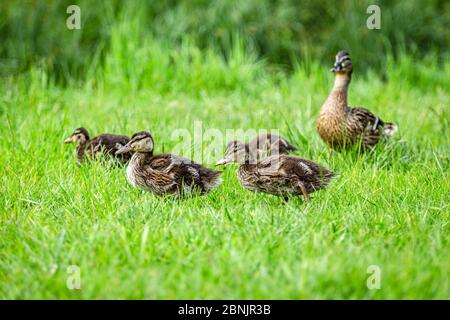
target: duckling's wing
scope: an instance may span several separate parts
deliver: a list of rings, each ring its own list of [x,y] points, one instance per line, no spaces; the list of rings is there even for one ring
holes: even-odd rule
[[[198,187],[201,191],[205,191],[204,185],[202,181],[200,172],[202,167],[198,164],[188,159],[174,155],[166,154],[154,156],[149,164],[152,169],[171,176],[175,183],[179,186],[194,186]]]
[[[285,156],[283,155],[271,155],[273,156],[266,157],[262,159],[258,162],[256,167],[255,170],[256,171],[258,175],[270,177],[275,177],[284,175],[284,173],[282,169],[281,169],[283,164],[285,160]]]
[[[105,150],[113,152],[117,151],[119,146],[123,146],[127,144],[130,140],[130,138],[126,136],[121,135],[105,134],[100,136],[101,138],[101,143],[105,146]]]
[[[189,186],[193,186],[198,187],[201,191],[205,191],[205,188],[201,179],[200,173],[198,168],[188,164],[182,163],[173,168],[172,172],[174,172],[176,178],[179,185]]]
[[[175,176],[170,171],[172,164],[172,160],[170,155],[166,155],[162,154],[164,155],[150,156],[145,159],[143,163],[140,163],[138,168],[136,171],[143,183],[152,189],[159,190],[159,193],[176,192],[177,188],[177,182]]]
[[[85,149],[87,153],[93,156],[97,155],[97,154],[101,153],[104,147],[102,144],[101,138],[99,137],[94,137],[87,142],[86,145]]]
[[[303,181],[308,182],[314,182],[322,180],[326,181],[331,179],[335,174],[326,168],[317,163],[313,162],[313,161],[297,157],[285,157],[281,164],[280,169],[284,171],[288,175],[293,174]]]
[[[114,154],[119,148],[123,146],[129,142],[129,137],[122,135],[106,134],[102,134],[97,136],[90,140],[87,145],[90,150],[94,153],[98,153],[102,151],[108,153]]]
[[[171,168],[173,164],[173,160],[171,155],[165,154],[160,154],[162,155],[157,155],[152,157],[149,161],[147,165],[153,170],[157,171],[166,172],[170,171]]]

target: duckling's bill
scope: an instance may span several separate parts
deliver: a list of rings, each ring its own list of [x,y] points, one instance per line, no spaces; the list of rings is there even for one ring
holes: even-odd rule
[[[75,136],[72,135],[68,137],[64,142],[66,144],[67,144],[71,143],[75,141]]]
[[[118,155],[129,152],[132,150],[131,143],[127,143],[127,144],[118,149],[115,153],[117,155]]]
[[[220,160],[214,165],[216,166],[225,165],[233,162],[233,160],[228,158],[224,158]]]

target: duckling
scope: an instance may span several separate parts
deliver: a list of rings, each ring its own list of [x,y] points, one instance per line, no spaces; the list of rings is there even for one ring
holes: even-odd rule
[[[218,187],[222,182],[221,176],[222,171],[211,170],[196,163],[191,160],[175,155],[167,154],[153,155],[154,145],[154,140],[150,133],[145,131],[141,131],[134,134],[129,142],[115,153],[119,155],[128,152],[134,153],[128,165],[126,173],[127,179],[131,185],[154,193],[158,195],[182,195],[197,192],[204,194]]]
[[[287,195],[302,195],[307,203],[309,200],[309,194],[326,186],[336,174],[322,166],[312,161],[293,156],[283,155],[273,155],[257,161],[252,154],[245,147],[242,143],[235,143],[228,146],[225,153],[225,157],[216,163],[217,166],[229,163],[238,163],[240,166],[237,172],[239,180],[242,186],[249,190],[256,192],[263,192],[275,195],[282,196],[287,200]]]
[[[115,152],[120,148],[128,143],[130,139],[128,136],[124,135],[106,134],[101,134],[91,139],[87,130],[82,127],[74,130],[74,132],[63,142],[66,144],[76,142],[75,154],[79,162],[82,163],[86,154],[91,157],[95,157],[101,155],[109,155],[117,158],[121,162],[127,162],[131,157],[131,153],[124,153],[119,157],[115,156]]]
[[[322,107],[317,120],[317,130],[321,138],[330,146],[335,150],[350,148],[357,143],[362,142],[362,150],[374,147],[380,140],[393,135],[398,129],[397,125],[385,122],[370,111],[364,108],[353,108],[349,107],[347,101],[348,89],[353,71],[352,64],[349,53],[345,51],[339,51],[336,56],[334,67],[330,70],[335,73],[335,78],[334,87]]]
[[[256,160],[264,158],[273,155],[288,154],[298,149],[292,145],[285,139],[277,135],[268,133],[264,133],[259,135],[249,142],[250,143],[245,144],[240,141],[235,140],[230,142],[227,146],[227,148],[236,145],[242,146],[247,152],[251,153]]]

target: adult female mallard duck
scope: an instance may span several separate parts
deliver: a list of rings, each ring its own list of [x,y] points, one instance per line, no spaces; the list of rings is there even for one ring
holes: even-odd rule
[[[262,159],[269,156],[273,155],[288,154],[298,149],[292,145],[285,139],[277,135],[268,133],[264,133],[259,135],[249,142],[250,143],[244,144],[243,142],[235,140],[230,142],[226,148],[230,147],[237,145],[243,148],[252,155],[252,157],[256,160]]]
[[[317,129],[320,136],[324,141],[334,149],[341,149],[350,148],[357,143],[362,142],[363,149],[374,147],[381,138],[393,135],[398,130],[395,124],[385,122],[368,110],[364,108],[352,108],[348,106],[347,100],[348,90],[353,70],[349,53],[345,51],[339,51],[336,56],[336,60],[334,66],[331,70],[335,73],[335,80],[334,85],[327,99],[323,105],[317,120]]]
[[[305,201],[309,201],[309,194],[328,185],[331,179],[335,174],[324,167],[312,161],[293,156],[283,155],[273,155],[265,158],[259,161],[255,160],[252,154],[247,151],[244,144],[234,143],[233,145],[229,145],[226,150],[225,157],[217,162],[216,165],[224,165],[228,163],[236,163],[240,164],[237,174],[241,185],[249,190],[256,192],[263,192],[275,195],[283,196],[286,200],[289,195],[303,195]]]
[[[215,171],[202,166],[188,159],[174,155],[168,154],[153,155],[154,145],[154,141],[150,133],[145,131],[142,131],[134,134],[129,142],[115,153],[122,154],[128,152],[134,153],[128,165],[126,174],[128,182],[137,187],[154,193],[158,195],[175,194],[188,194],[194,192],[198,192],[202,194],[209,192],[220,185],[222,181],[220,177],[222,171]]]
[[[74,130],[74,132],[63,142],[67,144],[75,142],[76,143],[75,154],[79,162],[81,163],[86,155],[94,158],[101,155],[108,155],[114,157],[122,162],[127,162],[131,157],[131,153],[123,153],[118,157],[114,154],[119,148],[125,145],[129,142],[130,138],[125,135],[108,134],[108,133],[99,135],[91,139],[88,132],[85,128],[81,127]]]

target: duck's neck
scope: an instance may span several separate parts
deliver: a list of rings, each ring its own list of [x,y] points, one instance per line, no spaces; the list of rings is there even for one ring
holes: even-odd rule
[[[149,158],[150,160],[153,156],[153,152],[135,152],[132,157],[130,161],[130,165],[135,166],[140,165],[144,165]]]
[[[337,73],[335,77],[335,82],[327,101],[324,107],[327,110],[340,114],[346,112],[348,104],[347,99],[348,88],[351,80],[351,75],[346,73],[345,74],[341,73]]]
[[[351,79],[351,75],[347,73],[337,73],[335,77],[335,83],[334,81],[333,91],[343,91],[347,92]]]
[[[84,156],[87,143],[87,141],[83,141],[85,142],[77,142],[76,148],[75,150],[76,156],[79,162],[82,162]]]

